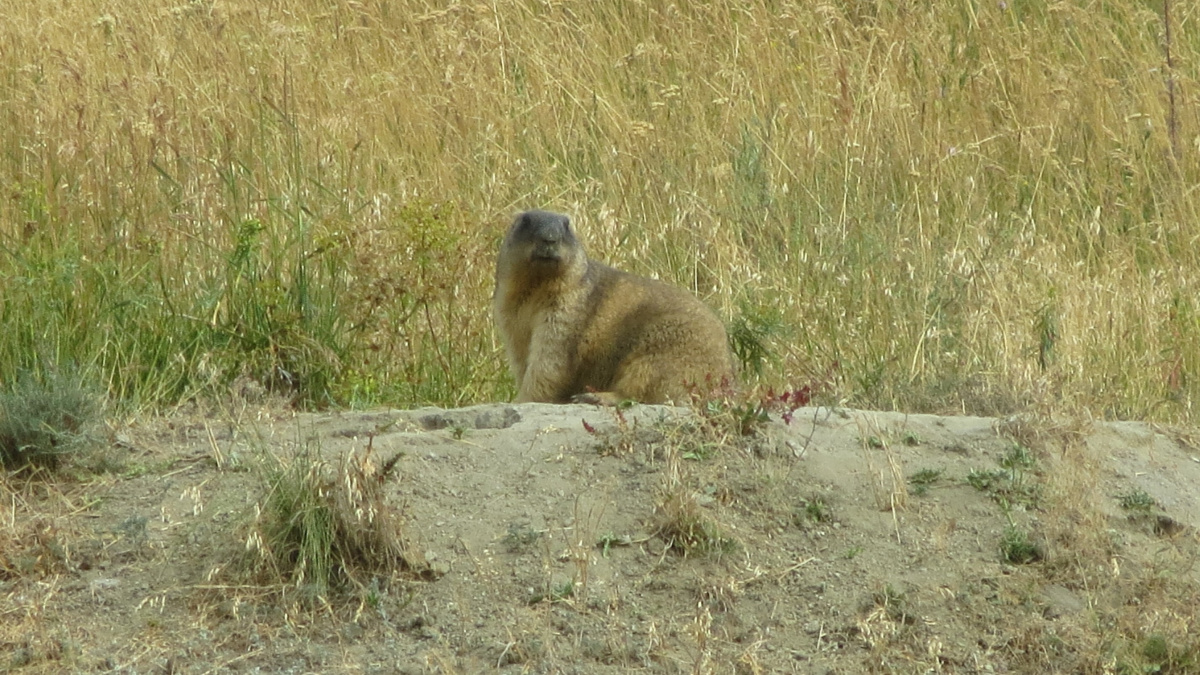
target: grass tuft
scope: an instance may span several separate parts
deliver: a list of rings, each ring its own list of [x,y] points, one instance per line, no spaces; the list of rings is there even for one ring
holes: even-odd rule
[[[739,312],[729,327],[729,339],[732,350],[741,365],[743,376],[749,375],[759,379],[764,373],[765,367],[778,362],[778,357],[770,344],[784,332],[784,324],[782,315],[778,308],[770,305],[749,305],[743,301]]]
[[[656,505],[654,518],[656,535],[665,541],[668,549],[685,556],[729,553],[737,550],[737,542],[722,532],[720,526],[710,517],[705,515],[693,495],[676,493],[667,495]]]
[[[41,376],[25,375],[19,378],[12,391],[0,393],[0,465],[9,470],[17,470],[29,468],[55,470],[90,447],[93,441],[90,433],[97,422],[100,411],[98,400],[84,385],[77,374],[50,371]]]
[[[343,458],[335,469],[320,458],[312,447],[270,470],[266,480],[267,494],[259,504],[246,543],[251,569],[258,573],[261,583],[292,585],[306,601],[326,597],[328,593],[350,587],[366,588],[370,577],[405,572],[419,578],[429,578],[433,574],[418,551],[409,544],[403,530],[404,517],[386,502],[383,487],[399,456],[377,465],[370,447]]]

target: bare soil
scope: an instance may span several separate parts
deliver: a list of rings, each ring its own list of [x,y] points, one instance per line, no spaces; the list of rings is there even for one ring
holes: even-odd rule
[[[243,409],[236,415],[186,415],[133,425],[110,434],[111,470],[51,481],[9,477],[0,511],[10,548],[0,578],[0,668],[24,672],[217,673],[233,672],[504,673],[535,672],[602,673],[1114,672],[1157,662],[1138,640],[1162,634],[1170,651],[1195,634],[1197,527],[1200,523],[1200,455],[1186,432],[1140,423],[1056,423],[805,408],[727,443],[690,410],[642,405],[621,413],[587,406],[522,405],[318,414]],[[328,461],[369,448],[382,461],[402,452],[386,490],[412,544],[429,563],[426,579],[400,572],[331,594],[304,598],[304,589],[257,587],[236,573],[265,484],[261,467],[268,459],[287,462],[315,448]],[[675,524],[680,503],[707,526],[689,550]],[[1036,558],[1021,564],[1005,560],[1002,543],[1014,533],[1026,535]]]

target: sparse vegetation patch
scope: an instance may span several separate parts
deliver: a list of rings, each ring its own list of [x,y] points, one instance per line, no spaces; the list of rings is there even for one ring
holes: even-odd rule
[[[507,532],[501,541],[507,551],[511,553],[523,553],[529,551],[542,537],[544,533],[534,529],[527,524],[518,524],[514,523],[509,525]]]
[[[799,525],[804,526],[810,523],[821,523],[830,522],[833,518],[831,510],[822,497],[815,496],[803,500],[794,517],[794,522]]]
[[[1040,498],[1040,488],[1030,473],[1037,464],[1030,449],[1015,443],[1010,449],[998,462],[1002,468],[997,470],[971,469],[966,476],[966,482],[976,489],[990,494],[1003,506],[1014,504],[1032,505]]]
[[[790,424],[796,411],[811,403],[816,389],[811,385],[805,385],[792,389],[785,389],[778,393],[772,388],[763,393],[736,393],[728,382],[722,387],[718,388],[718,396],[696,397],[692,402],[692,407],[697,410],[707,425],[719,431],[726,431],[734,437],[725,441],[732,442],[738,437],[752,436],[769,422],[773,413],[786,424]]]
[[[1007,562],[1020,565],[1028,564],[1040,561],[1044,557],[1041,548],[1031,541],[1027,533],[1019,527],[1010,524],[1003,532],[1000,547],[1001,558]]]
[[[1156,500],[1150,495],[1142,489],[1133,489],[1118,496],[1118,502],[1122,508],[1134,515],[1146,515],[1152,512],[1157,506]]]
[[[930,487],[937,483],[942,478],[943,470],[926,468],[918,471],[910,475],[908,479],[912,487],[911,493],[918,496],[926,495]],[[976,482],[981,482],[982,478],[976,475],[975,482],[970,483],[974,486]],[[971,476],[975,474],[968,474],[968,482],[971,482]],[[976,489],[986,489],[978,487]]]

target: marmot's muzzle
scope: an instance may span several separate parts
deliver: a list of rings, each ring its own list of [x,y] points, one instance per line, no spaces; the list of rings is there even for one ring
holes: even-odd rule
[[[535,246],[531,256],[531,260],[537,262],[559,262],[562,257],[560,247],[556,241],[552,243],[542,243]]]

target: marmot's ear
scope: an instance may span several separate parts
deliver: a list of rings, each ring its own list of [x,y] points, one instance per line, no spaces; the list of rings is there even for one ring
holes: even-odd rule
[[[571,229],[571,222],[569,216],[563,215],[562,217],[564,229],[569,233]]]

